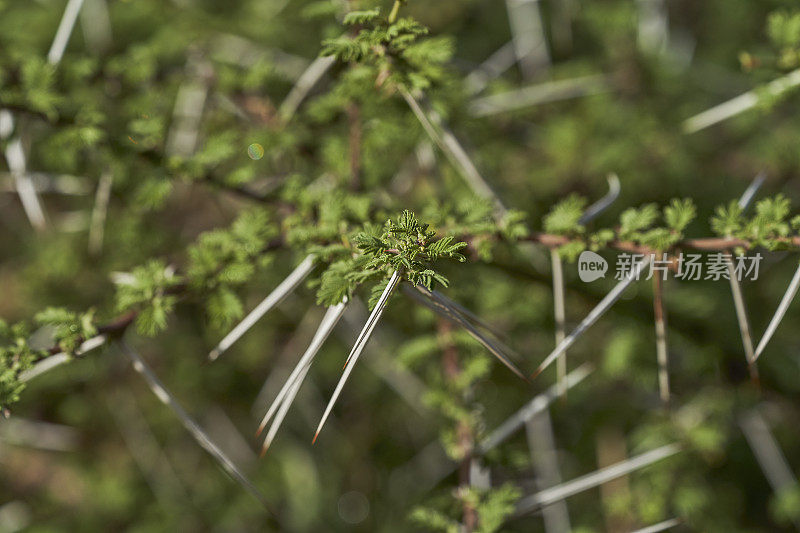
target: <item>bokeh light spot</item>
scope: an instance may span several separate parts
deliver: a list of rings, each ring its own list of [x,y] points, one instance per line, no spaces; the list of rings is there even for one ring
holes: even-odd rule
[[[260,160],[264,155],[264,150],[263,146],[258,143],[251,143],[248,148],[248,155],[251,159],[256,160]]]
[[[338,512],[343,521],[353,525],[363,522],[369,516],[369,502],[363,493],[356,491],[351,491],[342,495],[338,501]]]

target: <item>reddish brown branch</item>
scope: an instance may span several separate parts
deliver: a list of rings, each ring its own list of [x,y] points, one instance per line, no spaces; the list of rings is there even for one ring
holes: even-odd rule
[[[448,320],[440,319],[437,322],[437,329],[439,340],[443,353],[443,358],[442,362],[444,375],[447,381],[453,382],[458,380],[461,373],[458,350],[452,339],[452,324]],[[466,489],[470,488],[470,470],[475,444],[475,438],[471,427],[468,422],[463,420],[458,423],[456,431],[458,446],[463,454],[459,469],[459,489]],[[465,532],[470,533],[476,529],[478,524],[477,509],[465,498],[463,502],[463,527]]]

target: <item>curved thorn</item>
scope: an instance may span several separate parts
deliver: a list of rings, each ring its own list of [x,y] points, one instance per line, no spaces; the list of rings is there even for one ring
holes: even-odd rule
[[[621,184],[619,178],[616,173],[610,173],[607,178],[609,190],[604,196],[588,207],[579,220],[579,225],[585,225],[591,221],[604,211],[619,197],[621,190]]]

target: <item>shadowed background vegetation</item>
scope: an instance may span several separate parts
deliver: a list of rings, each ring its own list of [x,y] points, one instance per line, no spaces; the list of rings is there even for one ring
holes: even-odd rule
[[[316,330],[325,311],[316,298],[326,262],[214,363],[206,355],[246,311],[252,309],[301,261],[317,242],[410,211],[434,228],[493,227],[492,203],[479,200],[441,148],[434,145],[393,83],[424,90],[429,107],[441,116],[511,214],[505,221],[537,231],[553,206],[574,192],[593,202],[607,193],[606,175],[618,174],[620,197],[588,227],[613,229],[626,208],[690,197],[698,209],[686,237],[714,236],[708,221],[717,207],[738,198],[761,171],[766,177],[758,198],[781,194],[800,206],[799,101],[788,91],[775,99],[762,87],[799,66],[800,24],[790,1],[541,0],[538,4],[546,40],[543,63],[512,65],[478,92],[464,80],[514,37],[505,3],[477,0],[404,3],[401,14],[429,28],[416,77],[382,80],[381,63],[337,61],[292,112],[281,106],[326,40],[355,34],[371,21],[343,27],[343,13],[379,7],[388,15],[392,2],[305,0],[86,0],[61,62],[50,66],[46,57],[65,8],[63,0],[0,0],[0,108],[12,112],[47,215],[46,229],[35,230],[23,209],[7,157],[0,166],[0,317],[9,324],[28,320],[49,306],[94,312],[102,325],[141,301],[121,305],[115,282],[153,258],[181,272],[204,265],[189,249],[204,232],[227,227],[243,213],[260,213],[271,222],[243,222],[258,242],[283,239],[275,249],[235,260],[252,266],[221,281],[218,271],[187,279],[188,293],[146,309],[152,324],[137,322],[125,334],[184,407],[265,495],[270,513],[222,470],[148,388],[115,345],[95,350],[30,381],[0,426],[0,531],[412,531],[464,527],[481,531],[549,531],[540,511],[513,517],[515,501],[544,488],[523,429],[481,458],[492,482],[482,485],[469,472],[470,448],[557,379],[554,365],[528,384],[511,373],[469,335],[398,289],[315,446],[310,441],[366,316],[374,279],[353,292],[353,303],[322,349],[277,438],[262,460],[253,431]],[[559,472],[565,481],[674,441],[684,452],[566,499],[571,528],[577,531],[630,531],[677,517],[684,531],[789,531],[800,519],[800,493],[795,484],[771,487],[741,426],[765,420],[791,469],[798,469],[799,313],[793,305],[758,362],[759,385],[750,379],[728,282],[669,280],[664,288],[672,398],[668,409],[660,401],[651,283],[635,283],[609,312],[569,349],[569,368],[591,361],[596,371],[549,407]],[[494,243],[481,251],[481,238],[469,243],[468,262],[442,261],[436,268],[450,283],[437,289],[487,322],[519,357],[514,362],[527,376],[555,346],[551,260],[543,245]],[[755,340],[760,339],[797,265],[796,252],[764,250],[759,279],[741,284]],[[592,93],[488,113],[476,113],[476,99],[541,84],[592,76]],[[614,276],[583,284],[573,262],[565,261],[567,331],[571,330],[615,284]],[[685,119],[753,88],[762,98],[754,108],[695,133],[685,133]],[[104,179],[109,189],[106,220],[93,218]],[[203,99],[176,106],[188,90]],[[617,251],[603,248],[613,272]]]

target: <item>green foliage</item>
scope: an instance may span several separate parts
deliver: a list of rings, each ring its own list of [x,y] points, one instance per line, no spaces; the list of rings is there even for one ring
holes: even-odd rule
[[[792,484],[784,487],[777,491],[770,502],[769,510],[771,514],[777,522],[787,527],[796,522],[800,519],[800,487],[796,484]]]
[[[772,44],[778,51],[777,65],[781,68],[786,69],[797,68],[800,62],[800,13],[795,11],[791,12],[785,11],[778,11],[771,13],[767,20],[767,33]]]
[[[54,308],[50,307],[36,314],[34,318],[36,324],[52,327],[53,345],[63,352],[72,355],[82,342],[96,335],[97,331],[94,321],[95,319],[93,310],[83,313],[77,313],[61,308]]]
[[[120,276],[117,280],[116,306],[118,311],[125,311],[132,310],[137,311],[136,322],[137,331],[143,335],[152,336],[166,328],[168,316],[176,302],[176,296],[168,292],[180,283],[180,279],[175,275],[173,270],[165,265],[162,261],[153,260],[142,266],[134,268],[128,275]]]
[[[644,234],[643,232],[648,229],[654,224],[659,217],[659,212],[656,204],[648,204],[639,208],[627,208],[620,216],[620,224],[619,235],[621,239],[635,241],[640,239]]]
[[[33,350],[27,343],[28,330],[26,326],[20,323],[12,325],[0,320],[0,340],[4,341],[0,351],[0,415],[8,415],[8,408],[19,400],[19,396],[25,387],[24,383],[20,381],[20,374],[26,370],[30,369],[35,361],[45,355],[41,351]]]
[[[328,306],[336,304],[352,294],[359,285],[373,278],[385,276],[395,270],[401,270],[408,281],[415,285],[420,284],[431,290],[435,283],[448,286],[447,278],[432,268],[432,263],[442,259],[454,259],[463,263],[466,259],[459,251],[466,247],[465,242],[455,242],[454,236],[436,237],[436,232],[418,221],[415,215],[409,211],[404,211],[396,221],[389,219],[382,228],[368,225],[365,230],[354,235],[353,242],[362,255],[354,257],[347,257],[331,264],[322,274],[317,295],[318,303]],[[370,302],[376,302],[375,295],[381,294],[376,287]]]
[[[28,341],[31,331],[25,323],[8,324],[0,319],[0,414],[8,414],[9,408],[19,400],[20,393],[25,389],[25,383],[20,380],[20,374],[32,368],[34,363],[47,357],[53,352],[58,351],[73,356],[82,342],[96,335],[97,331],[94,321],[94,312],[77,313],[61,308],[49,307],[34,315],[34,323],[43,328],[39,331],[53,347],[51,351],[32,347]]]
[[[746,241],[748,247],[760,246],[772,250],[784,248],[791,245],[787,239],[793,227],[794,219],[789,219],[791,209],[789,199],[780,194],[776,196],[759,201],[755,207],[755,214],[749,218],[743,216],[740,208],[733,203],[725,207],[718,207],[715,215],[711,220],[711,226],[715,233],[722,236],[730,236]]]
[[[587,203],[585,198],[575,195],[570,195],[565,199],[558,203],[543,219],[543,224],[545,232],[561,235],[580,234],[584,232],[585,228],[578,223],[583,214]]]
[[[410,17],[393,20],[381,17],[378,9],[367,11],[354,11],[345,16],[345,23],[350,24],[368,25],[354,36],[346,35],[324,41],[321,56],[333,56],[344,62],[358,62],[372,66],[380,75],[381,85],[389,78],[390,83],[400,83],[414,89],[427,89],[433,82],[441,81],[444,75],[443,65],[452,57],[454,46],[452,39],[445,37],[434,38],[422,41],[418,39],[428,34],[428,29]]]
[[[669,206],[664,209],[664,219],[669,229],[677,233],[682,233],[686,228],[694,219],[697,211],[692,199],[673,199]]]
[[[464,508],[474,509],[477,515],[477,526],[474,531],[478,533],[493,533],[501,530],[506,520],[515,510],[515,503],[521,495],[520,490],[511,484],[506,484],[499,487],[487,490],[480,490],[473,488],[463,488],[458,491],[457,497]],[[424,506],[419,506],[413,510],[410,516],[412,521],[432,531],[441,531],[449,533],[457,533],[463,529],[461,522],[442,511]]]

